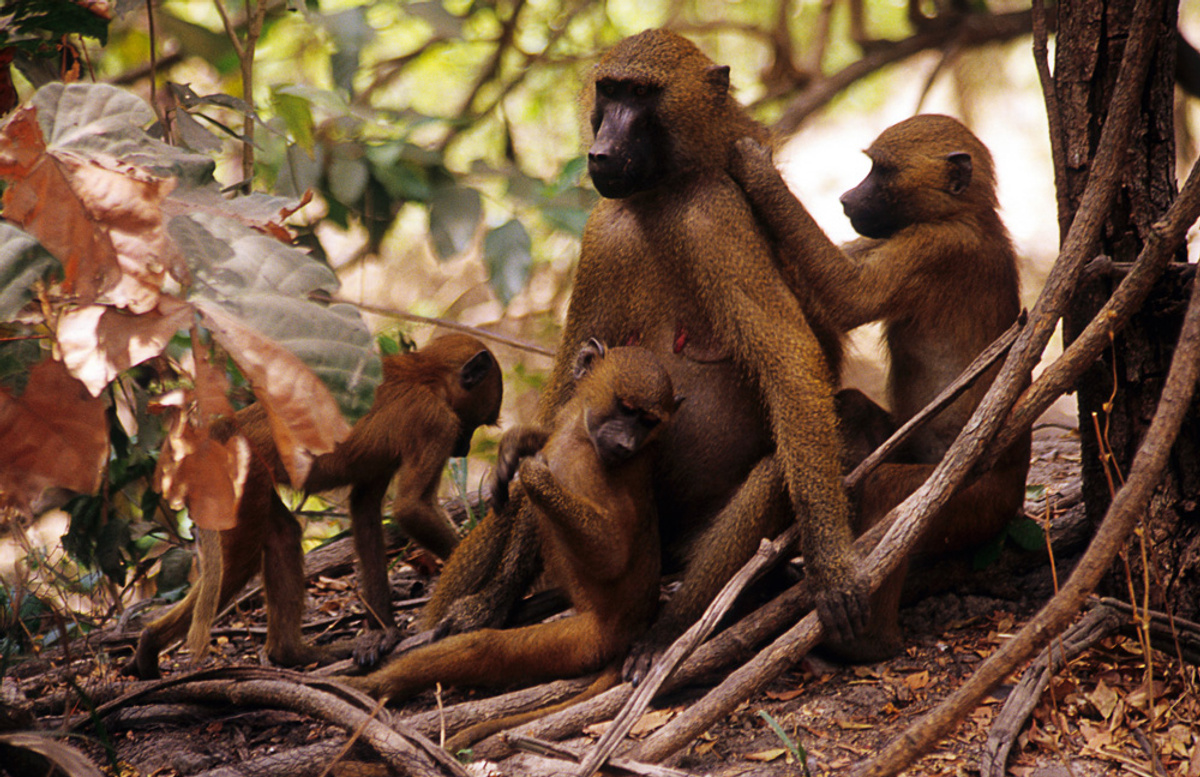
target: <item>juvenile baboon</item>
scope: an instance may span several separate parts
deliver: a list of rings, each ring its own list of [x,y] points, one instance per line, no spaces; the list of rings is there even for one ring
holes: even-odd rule
[[[518,467],[518,488],[532,508],[548,580],[566,590],[576,613],[564,618],[509,630],[485,629],[462,634],[404,653],[367,677],[346,679],[353,685],[375,695],[398,699],[434,685],[496,685],[568,677],[604,668],[623,658],[632,641],[648,628],[658,604],[660,561],[658,526],[651,485],[658,443],[678,409],[670,378],[655,355],[642,347],[605,348],[593,339],[579,348],[572,373],[576,389],[558,410],[552,427],[521,427],[507,432],[501,443],[500,459]],[[454,748],[499,728],[493,724],[452,740]],[[528,715],[502,721],[498,726],[515,725]],[[592,685],[591,694],[605,686]],[[616,670],[605,675],[615,681]]]
[[[456,529],[434,503],[447,458],[467,455],[475,428],[497,423],[502,394],[501,373],[492,353],[475,337],[454,334],[436,339],[420,350],[383,359],[384,375],[371,409],[354,426],[350,435],[331,452],[315,458],[304,488],[312,494],[350,485],[350,513],[359,566],[360,596],[367,609],[367,631],[352,648],[360,664],[371,665],[400,638],[393,618],[382,523],[382,504],[393,475],[398,479],[393,518],[408,535],[440,556],[447,556],[458,541]],[[202,577],[184,599],[144,629],[129,668],[144,679],[159,676],[158,655],[162,648],[187,633],[194,655],[206,650],[213,612],[195,609],[199,598],[218,589],[216,610],[225,605],[262,569],[268,620],[266,649],[269,659],[282,665],[301,665],[335,658],[349,652],[346,645],[319,647],[305,641],[300,630],[305,592],[299,524],[278,496],[274,484],[289,482],[261,405],[252,405],[214,426],[212,435],[221,442],[241,433],[251,445],[251,462],[234,528],[220,532],[220,564],[202,565]]]
[[[779,247],[780,262],[789,284],[813,296],[835,326],[844,331],[872,321],[882,321],[890,360],[887,387],[894,428],[900,426],[926,405],[1018,317],[1020,310],[1017,257],[997,210],[994,164],[986,147],[956,119],[937,115],[917,115],[884,131],[866,151],[873,168],[863,181],[840,198],[845,212],[861,238],[839,248],[823,232],[776,171],[767,151],[751,139],[740,141],[731,169]],[[1007,450],[996,467],[959,493],[938,513],[921,545],[920,552],[960,552],[995,537],[1017,513],[1023,502],[1030,443],[1028,434]],[[858,489],[859,517],[855,530],[865,531],[923,483],[961,430],[989,388],[998,368],[994,368],[956,401],[916,432],[893,458],[870,475]],[[884,585],[873,603],[873,623],[865,638],[838,650],[849,659],[874,660],[895,652],[901,644],[897,616],[903,569]],[[856,418],[877,422],[880,414],[865,412],[861,393],[854,401],[843,394],[841,398],[859,409],[845,419],[853,427]],[[845,434],[852,440],[864,430],[851,428]],[[878,429],[867,436],[878,440]]]

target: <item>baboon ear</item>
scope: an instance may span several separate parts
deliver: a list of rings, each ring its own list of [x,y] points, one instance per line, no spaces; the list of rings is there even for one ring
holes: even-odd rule
[[[970,153],[960,151],[949,154],[946,158],[950,166],[949,185],[947,190],[952,194],[957,195],[965,191],[971,182],[973,168]]]
[[[708,68],[706,75],[708,81],[717,91],[719,95],[723,96],[729,92],[730,86],[730,69],[728,65],[714,65]]]
[[[581,347],[576,358],[573,370],[573,377],[577,382],[589,373],[597,361],[603,358],[607,351],[606,346],[596,338],[590,338]]]
[[[492,369],[495,363],[493,356],[488,350],[481,350],[460,368],[460,384],[463,389],[469,391],[481,383],[487,376]]]

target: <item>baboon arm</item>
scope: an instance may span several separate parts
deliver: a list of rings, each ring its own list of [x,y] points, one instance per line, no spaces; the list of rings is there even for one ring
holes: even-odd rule
[[[552,522],[573,555],[597,565],[589,569],[589,574],[601,579],[608,579],[621,574],[627,569],[632,552],[625,528],[613,526],[594,504],[562,488],[546,465],[537,459],[525,459],[521,465],[520,476],[528,497],[547,519]]]
[[[544,447],[552,431],[548,427],[534,426],[519,426],[507,430],[499,442],[491,483],[491,494],[492,504],[495,509],[501,509],[508,502],[510,483],[516,475],[522,460],[526,457],[536,454]]]
[[[836,444],[838,433],[832,393],[832,376],[820,368],[825,365],[823,352],[794,295],[778,281],[768,247],[756,228],[747,204],[730,178],[711,180],[704,198],[692,198],[695,203],[681,220],[678,238],[680,255],[692,257],[685,267],[695,275],[693,284],[717,334],[756,382],[769,417],[776,448],[775,459],[783,474],[794,514],[803,527],[803,548],[819,591],[828,602],[821,612],[846,612],[849,618],[844,624],[826,622],[828,628],[853,631],[869,609],[868,594],[855,573],[849,502],[841,484],[841,464]],[[737,257],[722,252],[722,246],[742,246]]]
[[[769,152],[748,137],[737,142],[730,173],[742,186],[755,212],[771,235],[777,250],[781,270],[788,284],[794,289],[807,287],[829,312],[835,323],[845,330],[886,317],[904,308],[903,300],[909,284],[896,282],[883,255],[867,263],[849,254],[831,240],[792,192],[772,162]],[[880,241],[856,241],[856,246],[873,246]]]

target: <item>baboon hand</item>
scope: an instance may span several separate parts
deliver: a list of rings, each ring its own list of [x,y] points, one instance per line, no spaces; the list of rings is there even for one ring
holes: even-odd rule
[[[831,586],[817,593],[815,606],[818,616],[825,631],[826,640],[839,644],[852,642],[864,633],[868,625],[871,613],[870,598],[870,590],[865,580],[856,576],[849,587]]]
[[[369,669],[378,665],[401,640],[402,636],[401,630],[393,626],[381,630],[377,629],[371,630],[359,636],[355,641],[353,649],[353,656],[355,664],[364,669]]]

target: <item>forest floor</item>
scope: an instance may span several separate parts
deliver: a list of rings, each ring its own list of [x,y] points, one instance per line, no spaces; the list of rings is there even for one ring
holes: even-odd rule
[[[767,716],[805,749],[811,774],[839,774],[878,751],[955,688],[1024,623],[1053,592],[1053,575],[1045,554],[1007,550],[1001,560],[978,572],[933,576],[952,580],[955,590],[922,598],[901,611],[909,646],[901,656],[870,666],[840,666],[811,655],[709,730],[671,763],[675,768],[698,774],[739,775],[796,775],[805,773],[770,725]],[[387,774],[361,742],[340,756],[347,735],[343,726],[285,705],[126,699],[96,724],[88,722],[87,709],[140,687],[118,673],[131,643],[128,633],[106,641],[104,648],[76,643],[69,652],[49,651],[35,661],[9,668],[21,704],[32,707],[38,727],[61,732],[64,703],[77,715],[75,744],[113,775],[301,776]],[[1200,777],[1200,674],[1195,666],[1154,650],[1148,667],[1137,637],[1115,633],[1059,671],[1017,737],[1005,773],[1017,777],[1095,777],[1119,774]],[[931,752],[907,771],[907,775],[975,775],[992,722],[1014,685],[1003,685]],[[1043,499],[1078,491],[1079,449],[1075,433],[1052,426],[1036,431],[1029,496]],[[215,654],[202,667],[259,666],[264,628],[260,597],[220,621]],[[320,576],[310,588],[314,605],[307,619],[351,630],[359,612],[352,573]],[[644,737],[702,696],[707,687],[693,686],[659,700],[633,731]],[[394,567],[393,575],[411,616],[429,583],[420,555]],[[501,763],[478,762],[467,767],[476,775],[520,775],[547,772],[534,756],[517,755]],[[179,677],[192,668],[182,647],[163,653],[164,677]],[[401,717],[438,707],[432,691],[394,712]],[[445,703],[483,697],[485,693],[446,691]],[[591,726],[573,744],[586,748],[604,726]],[[1072,558],[1055,558],[1059,579],[1067,575]],[[290,752],[299,757],[269,765],[263,757]],[[1044,512],[1043,501],[1033,501],[1026,510]]]

